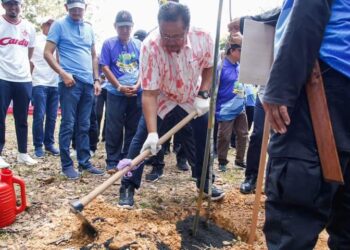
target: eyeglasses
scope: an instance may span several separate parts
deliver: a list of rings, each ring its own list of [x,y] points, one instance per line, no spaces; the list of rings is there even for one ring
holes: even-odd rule
[[[187,33],[184,33],[180,35],[170,36],[160,33],[161,37],[161,39],[167,42],[171,41],[180,42],[184,41],[185,39],[185,34]]]

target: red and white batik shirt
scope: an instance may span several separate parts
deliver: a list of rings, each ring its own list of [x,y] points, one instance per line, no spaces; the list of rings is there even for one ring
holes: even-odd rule
[[[28,56],[28,48],[33,48],[35,44],[35,30],[32,24],[22,18],[18,23],[14,24],[7,21],[4,16],[0,16],[0,79],[8,81],[19,82],[31,82],[30,66]]]
[[[142,88],[145,90],[159,90],[160,94],[158,98],[158,116],[163,119],[167,113],[171,111],[175,106],[179,105],[189,113],[193,110],[193,104],[200,86],[200,77],[204,68],[209,68],[213,66],[213,60],[214,54],[213,45],[213,41],[210,35],[202,30],[193,27],[188,33],[185,46],[179,53],[169,53],[161,45],[161,38],[159,32],[155,32],[154,35],[146,39],[141,50],[141,70]]]

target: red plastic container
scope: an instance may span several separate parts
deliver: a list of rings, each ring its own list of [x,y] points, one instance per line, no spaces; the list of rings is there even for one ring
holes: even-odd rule
[[[12,171],[8,169],[1,169],[0,176],[0,228],[2,228],[10,225],[16,220],[16,215],[24,211],[26,207],[25,182],[21,179],[13,176]],[[21,206],[17,207],[16,202],[16,196],[14,187],[14,183],[20,185],[21,193]]]

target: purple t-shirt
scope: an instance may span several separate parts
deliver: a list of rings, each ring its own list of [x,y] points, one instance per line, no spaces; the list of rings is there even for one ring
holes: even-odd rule
[[[141,42],[136,39],[130,39],[127,44],[123,44],[117,37],[113,37],[106,40],[103,45],[100,57],[100,65],[105,66],[109,66],[110,69],[115,76],[122,85],[130,86],[135,85],[139,77],[139,62]],[[112,94],[119,95],[125,95],[119,92],[111,83],[107,83],[106,87],[107,91]],[[141,91],[141,89],[138,90]]]

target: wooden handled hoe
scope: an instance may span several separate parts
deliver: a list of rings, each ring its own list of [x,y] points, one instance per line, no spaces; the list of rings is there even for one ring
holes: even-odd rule
[[[87,205],[99,195],[102,193],[114,183],[140,163],[151,154],[150,150],[145,150],[144,152],[140,153],[137,157],[132,160],[131,165],[117,172],[104,182],[93,190],[87,195],[83,197],[79,200],[74,201],[70,203],[70,211],[74,213],[82,223],[82,227],[84,232],[90,236],[96,237],[98,233],[97,229],[88,221],[82,213],[81,213],[86,205]],[[188,123],[197,115],[197,111],[193,111],[171,129],[159,139],[159,145],[161,145],[173,136],[177,132]]]

